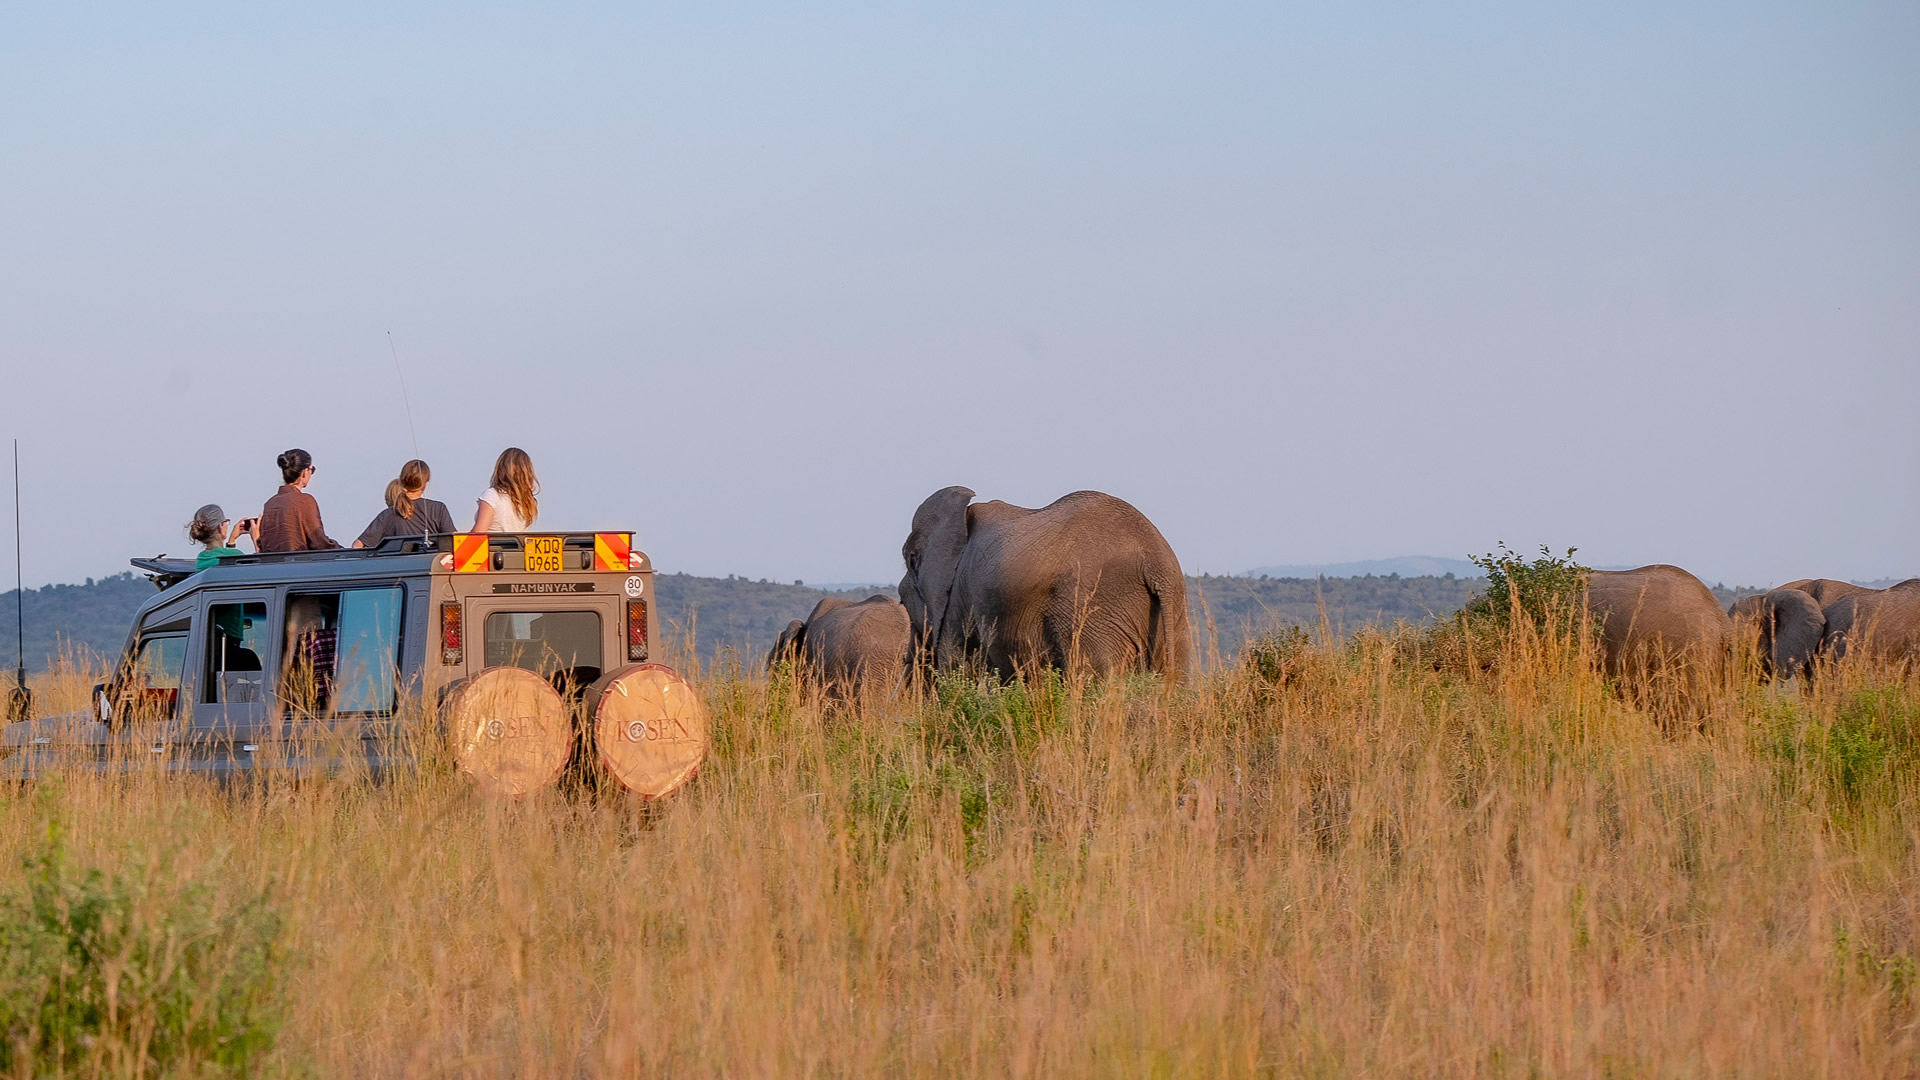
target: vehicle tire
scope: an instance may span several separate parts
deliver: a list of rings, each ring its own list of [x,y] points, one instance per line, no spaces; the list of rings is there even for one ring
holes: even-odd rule
[[[690,781],[704,758],[708,743],[707,717],[701,699],[684,677],[667,665],[644,663],[625,666],[598,680],[588,700],[592,710],[590,732],[603,772],[623,787],[649,800],[669,796]]]
[[[448,698],[443,711],[458,768],[485,791],[518,799],[553,785],[566,766],[572,753],[573,726],[566,703],[547,681],[529,670],[496,666],[465,680]]]

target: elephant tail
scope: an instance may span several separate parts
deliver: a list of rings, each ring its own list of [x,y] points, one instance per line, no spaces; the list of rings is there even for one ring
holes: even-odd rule
[[[1176,573],[1171,576],[1149,573],[1146,582],[1149,598],[1147,637],[1147,659],[1150,670],[1163,674],[1182,675],[1187,671],[1191,644],[1188,622],[1184,577]]]

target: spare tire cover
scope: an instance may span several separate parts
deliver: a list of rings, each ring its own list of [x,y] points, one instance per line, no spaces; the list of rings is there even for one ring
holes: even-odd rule
[[[697,694],[684,677],[666,665],[648,663],[625,666],[599,681],[592,733],[603,767],[622,787],[649,798],[660,798],[671,794],[690,780],[705,755],[708,739],[705,711]]]
[[[448,700],[444,711],[458,767],[483,789],[517,799],[550,786],[564,770],[572,750],[572,723],[564,700],[548,682],[533,672],[511,666],[487,669],[463,683]]]

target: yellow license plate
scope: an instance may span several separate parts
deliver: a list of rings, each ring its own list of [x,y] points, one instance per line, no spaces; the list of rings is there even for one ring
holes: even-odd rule
[[[563,559],[564,545],[562,536],[531,536],[524,539],[525,570],[535,572],[548,572],[557,573],[563,571]]]

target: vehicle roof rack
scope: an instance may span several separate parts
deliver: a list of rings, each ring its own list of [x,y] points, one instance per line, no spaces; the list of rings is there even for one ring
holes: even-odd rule
[[[454,533],[437,533],[421,535],[385,537],[376,547],[315,549],[289,552],[245,553],[220,557],[217,565],[233,565],[326,562],[453,551]],[[195,558],[158,555],[150,558],[131,558],[130,563],[145,574],[158,588],[165,590],[198,572]],[[596,532],[554,530],[487,534],[490,544],[503,551],[520,551],[527,536],[561,536],[566,549],[593,549]]]
[[[144,572],[146,577],[160,589],[164,590],[198,572],[195,559],[171,558],[161,554],[150,558],[135,558],[130,560],[131,565]]]

